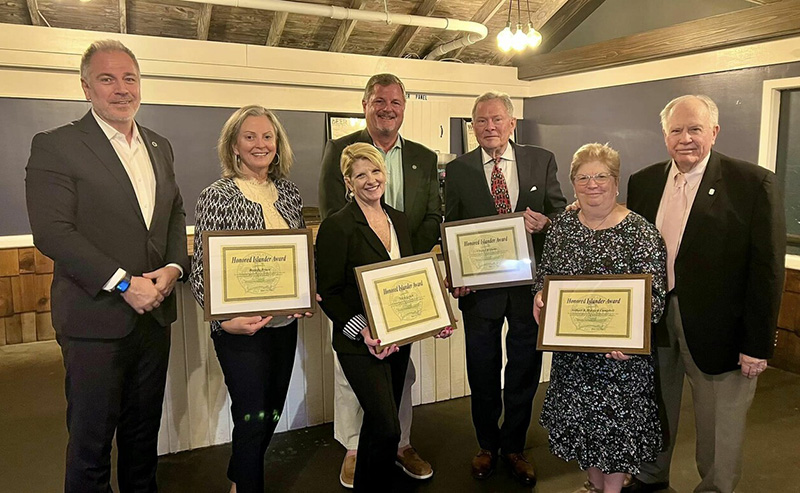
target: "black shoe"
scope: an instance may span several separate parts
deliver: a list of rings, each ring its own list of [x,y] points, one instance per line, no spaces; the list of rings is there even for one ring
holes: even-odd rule
[[[668,481],[653,483],[645,483],[635,477],[631,477],[630,483],[621,489],[622,493],[653,493],[665,490],[669,490],[669,483]]]

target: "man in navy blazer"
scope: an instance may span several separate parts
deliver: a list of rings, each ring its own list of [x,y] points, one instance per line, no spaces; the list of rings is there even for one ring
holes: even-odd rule
[[[117,436],[119,491],[156,491],[157,445],[170,344],[170,324],[176,319],[175,282],[189,272],[183,204],[174,174],[172,150],[169,141],[133,121],[140,104],[140,72],[134,54],[118,41],[109,40],[92,43],[81,60],[81,85],[93,108],[80,120],[34,136],[26,173],[27,206],[35,245],[55,262],[51,301],[53,322],[66,369],[67,423],[69,433],[64,491],[107,493],[110,489],[112,437]]]
[[[669,467],[678,426],[684,373],[692,389],[697,436],[696,463],[702,480],[694,492],[732,492],[740,478],[746,415],[755,393],[757,376],[766,368],[766,361],[772,354],[783,283],[786,233],[782,195],[773,172],[749,163],[734,159],[712,150],[719,129],[717,105],[708,97],[685,95],[672,100],[660,114],[666,148],[673,159],[650,166],[630,176],[627,206],[655,224],[664,237],[668,251],[668,281],[670,287],[664,316],[656,327],[658,392],[666,413],[668,446],[655,463],[642,465],[642,471],[624,492],[658,491],[669,487]],[[672,206],[675,196],[685,200],[678,209]]]
[[[472,475],[479,480],[492,474],[500,451],[510,465],[513,473],[525,485],[535,484],[535,470],[523,454],[527,430],[531,419],[532,403],[539,381],[541,366],[541,353],[536,348],[538,326],[533,317],[533,295],[529,286],[489,289],[472,292],[464,288],[457,288],[452,292],[459,300],[465,327],[468,378],[471,390],[472,417],[480,448],[472,463]],[[550,224],[550,218],[562,212],[566,205],[556,174],[557,168],[554,154],[542,148],[515,144],[509,140],[516,126],[512,102],[507,94],[487,92],[476,99],[473,109],[473,127],[480,146],[448,164],[445,181],[445,221],[454,221],[495,215],[499,214],[490,186],[495,165],[502,173],[507,190],[511,211],[524,212],[526,228],[533,236],[535,256],[540,257],[546,231]],[[503,322],[507,320],[505,384],[501,390],[502,348],[501,338]],[[504,417],[502,428],[497,425],[502,413]]]

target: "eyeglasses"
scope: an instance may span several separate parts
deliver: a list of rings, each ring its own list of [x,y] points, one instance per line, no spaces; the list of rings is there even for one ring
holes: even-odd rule
[[[580,174],[575,176],[573,180],[575,184],[582,186],[586,186],[592,178],[595,182],[595,183],[599,185],[603,185],[607,183],[612,177],[611,173],[604,172],[591,175]]]

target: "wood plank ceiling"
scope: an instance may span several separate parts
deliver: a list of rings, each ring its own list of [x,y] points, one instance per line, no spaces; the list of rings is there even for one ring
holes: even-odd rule
[[[555,53],[549,52],[602,4],[605,0],[516,0],[512,17],[512,30],[516,23],[519,4],[523,27],[528,21],[528,7],[533,26],[543,34],[543,43],[537,50],[515,57],[503,53],[497,48],[496,35],[507,25],[509,0],[385,0],[336,0],[304,0],[310,3],[381,12],[386,8],[392,13],[470,20],[485,24],[490,32],[487,38],[473,45],[445,54],[445,59],[470,63],[519,66],[522,80],[571,73],[800,34],[800,0],[751,0],[751,8]],[[459,37],[455,32],[360,21],[343,21],[326,18],[251,9],[165,0],[4,0],[0,4],[0,23],[27,24],[96,31],[262,45],[311,50],[341,52],[381,56],[423,58],[435,46]],[[668,46],[656,40],[673,40]]]

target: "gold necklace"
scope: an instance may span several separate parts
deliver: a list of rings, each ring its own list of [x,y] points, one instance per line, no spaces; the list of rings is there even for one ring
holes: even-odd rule
[[[586,227],[593,231],[598,231],[599,229],[616,209],[617,205],[615,204],[612,208],[601,220],[597,225],[593,227],[588,224],[588,218],[582,208],[580,213],[583,213],[583,217],[586,222],[584,223]]]

